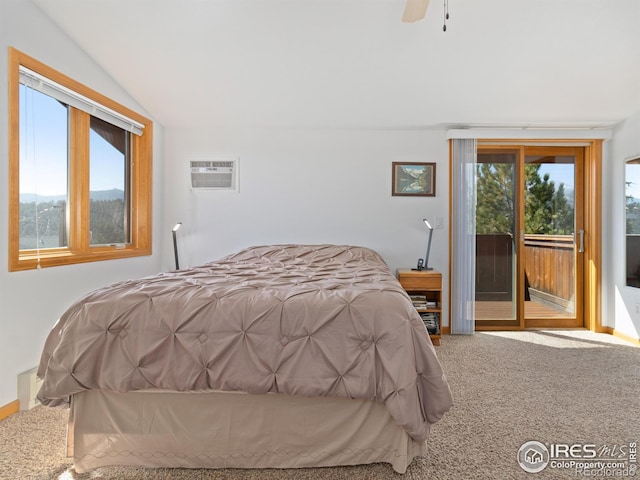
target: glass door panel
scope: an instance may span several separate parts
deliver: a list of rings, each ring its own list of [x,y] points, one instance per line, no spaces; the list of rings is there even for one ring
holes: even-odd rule
[[[582,182],[575,181],[582,176],[582,149],[564,147],[544,148],[525,149],[524,233],[521,257],[524,263],[524,301],[525,327],[569,327],[582,326],[580,290],[578,279],[582,278],[580,255],[584,240],[581,211],[576,205],[582,205]]]
[[[520,155],[518,150],[483,150],[477,152],[476,189],[476,287],[475,317],[477,326],[486,325],[514,326],[519,324],[517,302],[517,281],[516,243],[518,200],[517,196],[518,160]]]

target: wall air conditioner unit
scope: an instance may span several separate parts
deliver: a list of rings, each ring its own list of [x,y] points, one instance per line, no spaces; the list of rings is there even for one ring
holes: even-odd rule
[[[238,159],[226,159],[222,160],[190,160],[190,176],[192,189],[227,190],[238,191]]]

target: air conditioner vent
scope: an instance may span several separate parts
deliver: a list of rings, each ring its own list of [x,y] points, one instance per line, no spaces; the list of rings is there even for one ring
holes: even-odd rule
[[[197,189],[237,190],[237,160],[218,160],[204,161],[201,160],[197,161],[190,161],[191,189]]]

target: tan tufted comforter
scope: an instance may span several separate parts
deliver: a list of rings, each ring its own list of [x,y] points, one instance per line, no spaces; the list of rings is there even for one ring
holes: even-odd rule
[[[121,392],[154,388],[182,391],[215,390],[371,399],[385,404],[393,418],[417,441],[426,440],[430,427],[453,405],[450,390],[422,321],[408,297],[378,253],[363,247],[324,245],[281,245],[253,247],[200,267],[122,282],[90,293],[68,309],[47,336],[37,375],[44,380],[38,397],[44,405],[57,406],[70,402],[70,395],[92,388]]]

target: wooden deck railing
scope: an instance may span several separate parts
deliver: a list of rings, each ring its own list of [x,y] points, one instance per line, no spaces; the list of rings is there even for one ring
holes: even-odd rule
[[[573,310],[573,296],[575,289],[575,260],[573,235],[540,235],[526,234],[525,239],[525,297],[566,310]],[[512,300],[513,268],[513,238],[510,234],[480,235],[476,235],[476,299],[481,300]]]
[[[575,288],[575,260],[573,235],[538,235],[526,234],[525,239],[525,274],[528,282],[529,294],[547,303],[569,310],[573,310],[573,304]]]

